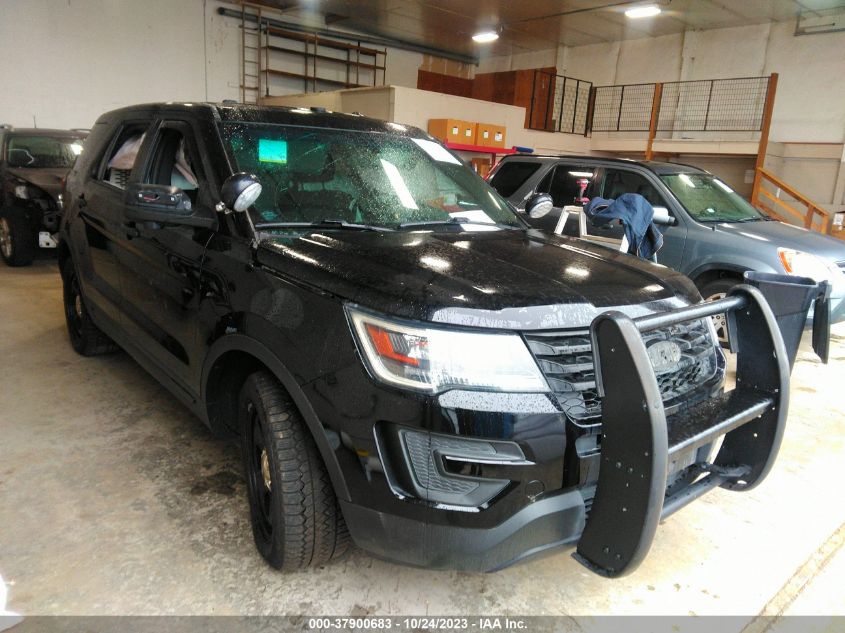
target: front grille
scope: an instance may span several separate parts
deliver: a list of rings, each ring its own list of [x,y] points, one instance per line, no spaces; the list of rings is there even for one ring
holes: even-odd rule
[[[589,332],[558,332],[528,333],[525,338],[552,390],[566,413],[576,421],[596,421],[601,415],[601,404],[596,390],[595,373]],[[701,320],[672,326],[643,334],[643,340],[647,348],[658,341],[672,341],[681,348],[681,359],[668,370],[655,372],[663,400],[667,407],[676,404],[681,397],[694,391],[715,376],[719,370],[718,351],[705,321]]]

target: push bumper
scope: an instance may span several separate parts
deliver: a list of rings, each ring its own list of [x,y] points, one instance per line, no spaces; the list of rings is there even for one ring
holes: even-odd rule
[[[602,398],[602,460],[594,502],[574,557],[594,572],[611,578],[632,572],[647,555],[660,519],[716,487],[740,491],[753,488],[770,472],[781,443],[788,408],[789,358],[774,315],[759,289],[740,284],[724,299],[636,319],[612,311],[596,317],[591,328],[599,394]],[[732,339],[738,345],[736,389],[667,418],[656,379],[642,340],[641,333],[725,312]],[[668,463],[675,454],[712,443],[724,434],[724,440],[713,462],[696,465],[703,477],[673,494],[666,489]]]

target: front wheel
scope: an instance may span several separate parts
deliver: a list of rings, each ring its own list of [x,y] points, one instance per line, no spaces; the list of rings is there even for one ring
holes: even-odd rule
[[[285,572],[324,564],[344,553],[349,546],[349,536],[327,471],[316,445],[298,411],[281,386],[270,373],[258,372],[248,377],[240,393],[239,410],[243,461],[245,467],[254,541],[258,550],[270,565]]]
[[[37,251],[37,238],[30,226],[25,212],[19,208],[11,207],[0,212],[0,255],[9,266],[17,267],[30,265],[34,259]]]
[[[737,280],[730,278],[721,278],[705,284],[700,287],[700,292],[703,298],[707,301],[719,300],[725,298],[730,289],[739,283]],[[722,347],[728,348],[729,344],[726,316],[722,313],[712,317],[718,340]]]

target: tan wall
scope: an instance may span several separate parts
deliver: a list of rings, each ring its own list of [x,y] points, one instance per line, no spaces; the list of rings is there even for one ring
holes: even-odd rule
[[[770,143],[766,157],[765,168],[788,184],[795,186],[799,191],[826,209],[836,211],[845,210],[845,199],[843,199],[843,187],[845,187],[845,164],[842,143]],[[782,194],[783,199],[789,197]]]
[[[576,135],[544,132],[524,129],[525,108],[397,86],[364,88],[312,94],[303,94],[266,98],[261,102],[270,105],[280,105],[298,107],[320,106],[339,112],[357,112],[372,117],[427,129],[428,120],[434,118],[453,118],[497,124],[506,126],[506,146],[520,145],[533,148],[537,153],[566,153],[585,154],[590,152],[589,139]]]
[[[282,96],[264,97],[260,100],[262,105],[277,106],[300,107],[308,108],[313,107],[322,107],[332,111],[342,111],[340,92],[324,92],[320,93],[311,93]]]

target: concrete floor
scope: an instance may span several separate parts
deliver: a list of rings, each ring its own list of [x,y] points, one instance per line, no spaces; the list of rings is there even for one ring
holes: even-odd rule
[[[545,614],[568,615],[623,614],[727,614],[744,616],[753,629],[755,616],[794,613],[845,614],[845,505],[841,486],[845,441],[845,328],[836,327],[832,364],[824,366],[802,351],[794,375],[791,412],[781,456],[772,474],[761,487],[744,495],[717,490],[661,524],[649,557],[634,575],[611,582],[587,572],[566,552],[490,575],[416,570],[381,562],[357,550],[331,566],[283,576],[265,565],[253,547],[238,453],[234,445],[212,438],[206,429],[125,354],[89,359],[75,355],[67,341],[61,306],[60,281],[52,260],[24,269],[0,268],[0,571],[8,586],[8,609],[24,614]]]

